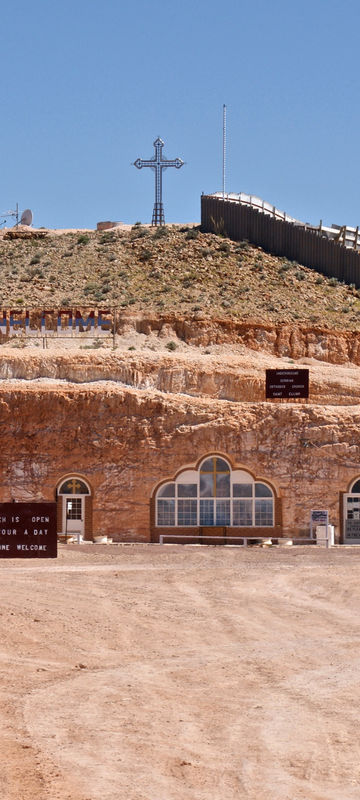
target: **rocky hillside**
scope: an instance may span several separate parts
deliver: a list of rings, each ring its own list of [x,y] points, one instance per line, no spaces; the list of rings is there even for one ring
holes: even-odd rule
[[[245,242],[238,243],[212,234],[204,234],[197,228],[173,226],[154,230],[135,224],[131,230],[114,229],[108,232],[60,232],[44,230],[14,229],[0,231],[0,299],[3,306],[22,307],[113,306],[130,311],[172,312],[187,317],[205,313],[207,318],[232,318],[236,320],[257,320],[272,322],[304,323],[330,328],[360,330],[360,291],[339,283],[336,279],[328,279],[309,269],[288,260],[272,256]]]

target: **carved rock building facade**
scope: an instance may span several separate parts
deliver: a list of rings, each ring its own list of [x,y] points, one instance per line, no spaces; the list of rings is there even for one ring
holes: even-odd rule
[[[119,541],[158,541],[161,534],[184,535],[195,541],[219,535],[219,541],[228,541],[237,536],[308,536],[311,508],[328,509],[339,542],[343,540],[345,524],[356,543],[360,512],[360,453],[359,448],[360,406],[330,407],[315,405],[281,405],[262,402],[242,403],[120,386],[111,381],[76,384],[53,380],[25,381],[3,380],[0,390],[0,430],[3,468],[0,492],[2,501],[57,500],[59,532],[79,531],[87,540],[106,534]]]

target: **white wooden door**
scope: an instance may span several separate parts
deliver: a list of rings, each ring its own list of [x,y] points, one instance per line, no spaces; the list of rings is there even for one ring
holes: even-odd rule
[[[84,536],[85,521],[84,517],[85,505],[85,500],[84,496],[74,495],[63,495],[63,518],[65,522],[64,531],[69,534],[77,532]]]

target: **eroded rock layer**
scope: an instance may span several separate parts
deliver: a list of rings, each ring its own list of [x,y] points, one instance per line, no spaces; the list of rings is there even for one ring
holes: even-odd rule
[[[72,385],[39,383],[2,387],[0,394],[0,421],[2,456],[1,500],[53,499],[56,487],[63,476],[73,473],[85,475],[92,488],[94,504],[94,532],[105,532],[120,539],[138,539],[146,541],[149,537],[149,504],[156,482],[172,476],[181,466],[194,464],[203,455],[213,452],[222,452],[236,463],[273,482],[282,498],[284,533],[306,533],[311,507],[327,507],[337,525],[339,518],[339,491],[345,491],[359,470],[360,458],[359,440],[360,406],[323,408],[311,404],[306,406],[262,403],[237,403],[176,395],[168,395],[155,391],[140,392],[135,389],[95,384]]]
[[[116,539],[148,541],[151,535],[150,516],[151,499],[158,482],[170,479],[184,466],[194,466],[204,455],[221,452],[235,464],[272,483],[282,503],[283,526],[280,532],[291,536],[308,534],[311,508],[329,508],[331,521],[340,529],[340,492],[345,492],[360,473],[359,429],[360,411],[359,334],[297,327],[185,319],[129,315],[117,335],[95,343],[90,339],[50,340],[46,349],[41,349],[42,340],[12,340],[0,349],[0,439],[3,456],[0,495],[2,501],[53,499],[63,477],[80,474],[90,485],[93,518],[91,534],[109,534]],[[265,369],[300,367],[310,369],[310,399],[303,403],[265,402]]]

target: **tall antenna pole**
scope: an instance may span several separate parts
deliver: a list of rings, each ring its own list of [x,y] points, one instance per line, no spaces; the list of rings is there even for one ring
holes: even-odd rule
[[[225,198],[225,187],[226,167],[226,106],[227,105],[223,104],[223,201]]]

